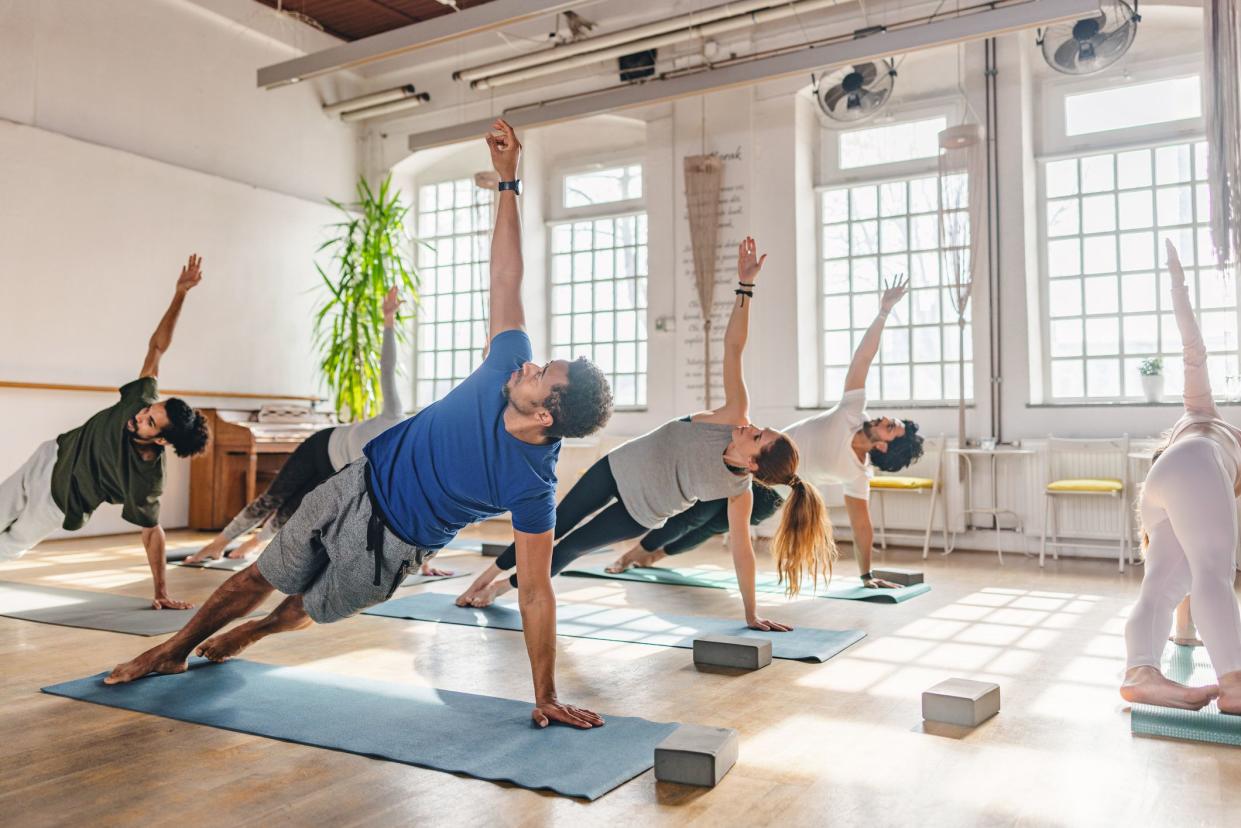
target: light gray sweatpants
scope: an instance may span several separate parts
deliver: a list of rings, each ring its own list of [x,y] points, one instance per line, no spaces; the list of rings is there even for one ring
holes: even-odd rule
[[[56,505],[51,492],[52,473],[56,462],[58,445],[55,439],[42,444],[20,468],[0,484],[0,561],[16,559],[63,525],[65,517],[63,511]]]

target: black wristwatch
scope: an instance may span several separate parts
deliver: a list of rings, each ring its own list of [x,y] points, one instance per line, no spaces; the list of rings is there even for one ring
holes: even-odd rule
[[[501,191],[512,190],[515,195],[520,195],[520,179],[516,179],[509,181],[499,181],[498,190]]]

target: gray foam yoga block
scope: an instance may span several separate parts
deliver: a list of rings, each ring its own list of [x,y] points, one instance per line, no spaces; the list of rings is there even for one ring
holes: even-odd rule
[[[922,694],[922,716],[926,720],[970,727],[976,726],[1000,711],[1000,689],[997,684],[954,678],[939,683]]]
[[[683,724],[656,746],[654,753],[654,767],[656,780],[706,787],[714,787],[737,761],[739,746],[738,732],[732,729]]]
[[[488,542],[484,541],[481,545],[481,555],[491,557],[499,557],[507,547],[509,545],[505,543]]]
[[[923,573],[919,571],[900,569],[872,569],[872,573],[875,577],[905,586],[920,584],[924,582]]]
[[[718,634],[712,634],[693,639],[693,658],[695,663],[708,665],[756,670],[769,665],[772,659],[772,644],[770,640]]]

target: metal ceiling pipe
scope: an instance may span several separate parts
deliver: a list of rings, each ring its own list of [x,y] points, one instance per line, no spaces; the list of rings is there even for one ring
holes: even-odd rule
[[[356,110],[344,112],[341,116],[341,121],[348,123],[359,121],[418,107],[430,100],[430,94],[423,92],[403,99]]]
[[[402,100],[414,95],[416,91],[414,85],[406,84],[401,86],[364,95],[330,104],[324,104],[322,108],[325,115],[332,116],[348,111],[358,110],[394,101]]]
[[[698,12],[689,13],[570,43],[458,71],[452,75],[457,80],[474,81],[512,72],[541,64],[644,39],[674,31],[772,7],[782,0],[746,0],[742,2],[727,3]]]
[[[694,39],[705,39],[719,35],[822,10],[837,5],[840,0],[801,0],[741,14],[700,25],[696,24],[663,34],[540,64],[523,69],[490,76],[471,82],[471,87],[477,89],[491,89],[585,66],[639,51],[677,44]]]

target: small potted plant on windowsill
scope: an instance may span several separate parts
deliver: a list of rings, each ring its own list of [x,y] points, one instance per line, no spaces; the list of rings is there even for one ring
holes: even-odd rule
[[[1164,377],[1162,373],[1163,366],[1161,357],[1146,358],[1140,362],[1138,368],[1141,378],[1143,390],[1147,401],[1153,403],[1161,402],[1163,397]]]

